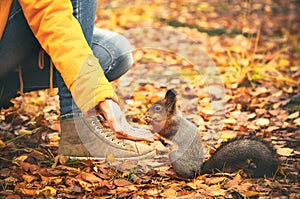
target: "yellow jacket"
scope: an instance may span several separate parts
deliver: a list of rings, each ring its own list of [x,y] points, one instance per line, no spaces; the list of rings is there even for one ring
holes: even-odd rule
[[[79,23],[73,15],[72,16],[73,10],[70,0],[18,0],[21,6],[26,19],[31,29],[41,45],[43,49],[47,52],[58,71],[60,72],[66,84],[70,90],[76,103],[83,113],[86,113],[100,102],[108,98],[114,99],[117,102],[117,98],[111,85],[105,76],[98,62],[97,58],[94,57],[91,49],[85,39]],[[1,39],[7,20],[12,2],[12,0],[0,0],[0,39]]]

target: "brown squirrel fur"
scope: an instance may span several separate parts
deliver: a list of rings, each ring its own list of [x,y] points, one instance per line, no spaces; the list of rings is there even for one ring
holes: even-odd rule
[[[183,117],[181,113],[176,106],[176,92],[172,89],[167,91],[165,98],[154,103],[148,111],[153,129],[157,133],[163,137],[171,140],[174,145],[169,155],[169,158],[173,168],[176,173],[183,178],[192,178],[201,173],[207,173],[228,168],[232,171],[242,168],[251,176],[256,177],[271,176],[276,172],[278,165],[278,157],[273,149],[262,141],[258,139],[237,139],[227,142],[216,151],[208,160],[203,163],[203,152],[202,139],[195,125]]]

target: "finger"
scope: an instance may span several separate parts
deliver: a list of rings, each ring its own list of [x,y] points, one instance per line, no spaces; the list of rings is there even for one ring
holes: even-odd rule
[[[123,139],[135,141],[141,141],[154,142],[155,139],[153,138],[148,138],[136,137],[129,134],[117,132],[116,134],[115,134],[118,139]]]

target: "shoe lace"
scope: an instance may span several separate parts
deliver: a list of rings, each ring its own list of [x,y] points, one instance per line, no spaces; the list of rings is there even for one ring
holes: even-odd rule
[[[116,137],[114,133],[115,132],[113,132],[108,128],[100,128],[97,124],[95,120],[91,120],[93,121],[91,122],[94,127],[95,125],[95,130],[100,133],[100,135],[104,136],[104,138],[108,140],[117,145],[121,145],[122,147],[126,148],[126,144],[125,140],[121,140],[117,138]],[[100,123],[104,121],[104,119],[99,116],[97,118]]]

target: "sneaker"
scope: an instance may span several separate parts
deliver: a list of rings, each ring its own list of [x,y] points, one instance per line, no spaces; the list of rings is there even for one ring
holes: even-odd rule
[[[151,146],[137,142],[132,141],[128,140],[123,140],[117,139],[113,132],[108,128],[103,126],[99,119],[99,116],[92,116],[90,117],[86,117],[67,119],[61,121],[61,136],[59,144],[58,153],[63,155],[68,156],[73,159],[80,159],[84,160],[88,159],[99,160],[104,160],[108,155],[112,155],[115,159],[120,160],[134,160],[145,159],[154,157],[156,153],[155,149]]]

